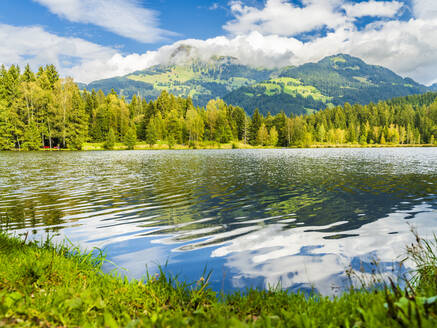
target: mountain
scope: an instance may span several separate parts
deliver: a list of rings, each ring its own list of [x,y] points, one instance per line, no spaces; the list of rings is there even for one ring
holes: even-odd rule
[[[412,94],[419,94],[428,91],[426,87],[417,83],[411,79],[400,77],[388,69],[378,66],[369,65],[360,59],[348,55],[340,54],[333,56],[327,57],[316,63],[309,63],[301,66],[285,68],[275,77],[263,82],[238,89],[225,96],[224,100],[232,104],[241,106],[247,109],[258,107],[273,114],[283,109],[286,113],[292,112],[298,114],[307,113],[334,105],[341,105],[346,102],[364,104]]]
[[[325,95],[318,89],[312,85],[303,83],[301,80],[289,77],[276,77],[248,86],[242,87],[225,95],[223,98],[227,103],[244,108],[250,113],[256,108],[259,108],[264,114],[268,112],[275,114],[282,110],[287,113],[302,114],[310,113],[333,105],[333,98]]]
[[[145,70],[137,71],[125,76],[92,82],[85,87],[89,90],[102,89],[106,94],[113,89],[126,98],[131,98],[135,93],[149,100],[154,99],[164,90],[178,96],[191,97],[195,105],[204,106],[211,99],[220,97],[230,104],[243,107],[250,115],[257,107],[264,114],[269,111],[273,114],[283,110],[287,113],[305,114],[331,106],[344,104],[344,102],[365,104],[402,96],[424,93],[428,88],[408,78],[403,78],[388,69],[378,66],[369,65],[360,59],[348,55],[341,54],[324,58],[316,63],[308,63],[300,66],[269,70],[242,65],[235,57],[213,57],[206,61],[189,57],[184,58],[182,63],[154,66]],[[185,47],[177,53],[186,51]]]
[[[190,60],[183,64],[157,65],[145,70],[137,71],[126,76],[107,79],[93,82],[86,86],[87,89],[102,89],[106,94],[113,89],[126,98],[131,98],[134,94],[138,94],[148,100],[155,99],[164,89],[177,96],[191,97],[196,105],[204,106],[210,100],[219,97],[221,98],[230,92],[244,86],[248,86],[267,79],[272,75],[272,70],[254,68],[239,64],[237,59],[232,57],[212,57],[210,60],[205,62],[198,59]]]
[[[437,83],[435,83],[428,88],[432,91],[437,91]]]

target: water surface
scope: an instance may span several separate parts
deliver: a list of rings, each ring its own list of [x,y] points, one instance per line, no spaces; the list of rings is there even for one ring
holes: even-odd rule
[[[273,150],[140,151],[86,152],[0,153],[0,212],[2,216],[2,226],[19,233],[30,231],[33,238],[41,238],[47,234],[55,235],[58,240],[65,238],[88,249],[99,247],[105,249],[110,260],[127,270],[119,270],[130,277],[141,278],[147,270],[155,273],[157,266],[167,263],[167,270],[189,281],[198,280],[206,267],[213,272],[211,283],[215,290],[229,290],[256,287],[264,288],[278,283],[291,290],[315,288],[326,295],[346,285],[345,269],[351,267],[369,272],[373,260],[378,259],[382,271],[392,271],[404,256],[405,245],[412,240],[410,225],[414,225],[421,234],[429,235],[437,231],[437,148],[383,148],[379,149],[295,149]],[[107,264],[107,271],[114,268]]]

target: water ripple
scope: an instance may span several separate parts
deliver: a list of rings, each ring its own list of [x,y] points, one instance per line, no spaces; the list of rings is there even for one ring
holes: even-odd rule
[[[128,276],[139,277],[144,274],[146,265],[153,270],[155,264],[168,262],[169,270],[180,270],[191,281],[207,263],[218,271],[228,270],[227,279],[216,275],[212,282],[213,286],[224,286],[229,289],[282,281],[283,286],[292,289],[304,286],[317,286],[320,291],[329,293],[326,285],[330,279],[341,284],[341,274],[347,266],[376,254],[386,259],[395,252],[382,245],[381,239],[393,247],[408,241],[407,223],[417,224],[429,232],[437,229],[437,148],[387,148],[379,149],[224,150],[196,151],[79,152],[33,153],[0,153],[0,226],[19,232],[32,231],[34,239],[53,233],[60,239],[66,237],[84,247],[104,247],[113,261],[129,269]]]

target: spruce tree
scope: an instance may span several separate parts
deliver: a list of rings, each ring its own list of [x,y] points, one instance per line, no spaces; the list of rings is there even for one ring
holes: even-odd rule
[[[257,135],[260,128],[263,120],[262,116],[259,112],[259,110],[260,109],[256,108],[252,116],[249,139],[249,143],[254,145],[255,144],[257,143]]]
[[[87,134],[88,122],[86,113],[85,109],[85,105],[81,98],[78,90],[73,92],[72,100],[71,109],[68,113],[68,117],[67,124],[68,130],[66,140],[67,144],[70,149],[77,150],[81,150],[86,140]]]
[[[12,123],[11,125],[10,116],[11,116],[9,111],[4,100],[0,100],[0,150],[10,150],[14,148],[14,144],[13,131],[14,129]]]
[[[129,150],[133,150],[135,146],[137,138],[136,131],[134,126],[130,126],[132,127],[129,127],[126,134],[124,138],[124,143],[128,148]]]
[[[262,123],[257,133],[256,142],[255,144],[258,145],[267,145],[269,137],[268,131],[264,123]]]
[[[31,82],[35,81],[35,75],[30,68],[29,64],[28,63],[25,67],[25,69],[22,76],[22,81],[25,82]]]
[[[147,126],[146,133],[146,141],[150,146],[151,149],[155,143],[156,145],[157,139],[157,128],[154,119],[151,119],[148,124]]]
[[[104,144],[104,149],[109,150],[113,150],[115,146],[116,139],[114,131],[112,128],[110,128]]]

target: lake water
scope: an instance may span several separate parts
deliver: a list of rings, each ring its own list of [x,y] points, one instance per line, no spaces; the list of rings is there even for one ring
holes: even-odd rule
[[[381,271],[391,272],[405,256],[405,245],[413,240],[409,225],[415,226],[421,235],[428,236],[437,231],[437,148],[385,148],[381,149],[315,149],[152,151],[0,153],[0,213],[3,227],[21,234],[30,230],[30,237],[39,239],[48,234],[55,236],[55,240],[67,239],[85,249],[103,248],[111,261],[118,265],[120,273],[139,279],[147,272],[155,273],[159,266],[167,263],[166,270],[190,282],[200,279],[205,268],[213,271],[211,284],[214,289],[227,291],[249,287],[265,288],[280,283],[282,287],[293,291],[315,289],[327,295],[347,285],[345,270],[351,267],[369,273],[373,259],[379,261]],[[108,263],[104,270],[113,270]]]

